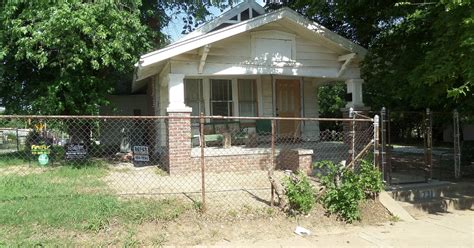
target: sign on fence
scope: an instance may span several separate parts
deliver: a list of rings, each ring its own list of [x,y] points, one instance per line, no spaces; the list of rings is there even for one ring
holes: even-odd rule
[[[70,144],[66,146],[66,159],[71,160],[78,160],[85,159],[87,156],[87,149],[85,145],[83,144]]]
[[[50,154],[50,146],[48,145],[31,145],[31,153],[34,155]]]
[[[149,153],[148,146],[134,146],[133,149],[133,159],[134,163],[137,163],[142,164],[145,162],[149,162]]]

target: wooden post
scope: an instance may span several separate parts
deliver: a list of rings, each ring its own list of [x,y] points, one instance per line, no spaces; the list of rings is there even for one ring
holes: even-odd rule
[[[201,190],[202,196],[201,194],[202,200],[202,211],[205,212],[206,208],[205,186],[205,157],[204,148],[205,144],[204,129],[204,115],[201,111],[200,116],[200,148],[201,154],[200,158],[201,172],[201,182],[202,186]]]

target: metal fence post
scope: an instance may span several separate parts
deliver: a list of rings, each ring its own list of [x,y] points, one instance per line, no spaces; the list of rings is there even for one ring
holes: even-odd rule
[[[461,177],[461,156],[460,141],[460,137],[459,116],[459,112],[456,110],[454,110],[453,115],[453,124],[454,130],[453,134],[454,142],[454,169],[455,179],[460,179]]]
[[[18,127],[16,127],[16,144],[17,152],[21,151],[20,150],[19,143],[19,136]]]
[[[355,160],[355,123],[355,119],[356,115],[353,108],[351,107],[349,111],[349,117],[352,118],[351,124],[350,137],[351,146],[350,151],[350,156],[351,162]]]
[[[204,127],[204,115],[201,111],[200,116],[200,143],[200,150],[201,154],[200,155],[201,175],[201,182],[202,186],[201,190],[202,196],[202,211],[204,212],[206,209],[205,185],[205,157],[204,148],[205,144]]]
[[[426,165],[425,174],[425,181],[428,182],[432,177],[432,116],[431,112],[429,108],[426,109],[425,130],[425,167]]]
[[[387,120],[386,113],[386,109],[384,106],[381,110],[381,118],[380,122],[381,126],[381,137],[380,135],[381,143],[381,148],[380,146],[381,154],[380,152],[381,160],[381,164],[383,176],[385,181],[387,182],[389,177],[389,175],[386,166],[387,166],[386,145],[387,145],[386,140],[387,131],[386,118]]]
[[[375,115],[374,118],[373,122],[374,128],[374,151],[374,164],[373,162],[374,167],[378,167],[378,169],[382,169],[380,167],[380,163],[379,158],[380,160],[379,147],[379,122],[380,120],[378,115]]]
[[[272,119],[271,122],[271,160],[270,177],[273,177],[273,172],[275,168],[275,130],[276,126],[275,119]],[[271,184],[271,205],[273,208],[274,204],[274,196],[275,190],[273,186],[273,184]]]

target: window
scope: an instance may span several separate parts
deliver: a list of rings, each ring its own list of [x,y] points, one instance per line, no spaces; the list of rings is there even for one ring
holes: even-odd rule
[[[192,115],[194,116],[198,116],[202,111],[204,114],[204,106],[203,93],[202,80],[200,79],[186,79],[184,80],[185,88],[185,104],[190,107],[192,108]]]
[[[232,88],[231,80],[211,80],[211,100],[210,98],[211,104],[211,115],[231,116],[233,115]]]
[[[239,100],[239,112],[240,116],[244,116],[253,117],[257,116],[257,98],[256,81],[254,80],[244,79],[240,79],[238,80]]]

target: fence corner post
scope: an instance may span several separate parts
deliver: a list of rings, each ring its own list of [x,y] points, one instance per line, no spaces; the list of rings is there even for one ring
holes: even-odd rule
[[[460,141],[460,137],[459,112],[455,109],[453,112],[453,126],[454,130],[453,131],[454,145],[453,150],[454,148],[454,166],[455,178],[456,180],[461,178],[461,159],[462,153],[461,155]]]
[[[276,129],[275,131],[276,126],[275,119],[272,119],[271,122],[271,167],[269,173],[271,174],[268,176],[273,177],[273,172],[276,166],[275,165],[275,139]],[[270,203],[272,208],[274,205],[274,198],[275,190],[273,184],[271,184],[271,199]]]
[[[200,157],[201,177],[201,188],[202,206],[201,211],[205,213],[207,206],[206,206],[205,185],[205,158],[204,148],[205,144],[204,129],[204,115],[201,111],[199,120],[200,126],[200,135],[199,139],[200,147]]]
[[[426,109],[425,130],[425,138],[424,136],[425,144],[425,167],[426,165],[425,172],[426,170],[425,177],[425,181],[428,182],[432,179],[432,172],[433,168],[432,159],[432,113],[429,107]]]
[[[379,160],[380,156],[379,149],[379,134],[380,130],[379,122],[380,120],[378,115],[375,115],[373,120],[374,130],[374,137],[373,143],[374,141],[374,164],[373,162],[374,167],[379,167],[378,169],[380,169],[380,166]]]
[[[390,176],[387,169],[387,122],[387,112],[385,107],[382,107],[381,111],[380,120],[380,144],[381,142],[380,149],[381,165],[383,176],[385,182],[389,182],[390,180]]]
[[[353,108],[351,107],[349,110],[349,118],[353,119],[352,120],[350,123],[351,127],[350,128],[350,151],[349,150],[350,156],[350,162],[353,162],[355,159],[356,153],[355,149],[356,135],[355,122],[356,114]]]

